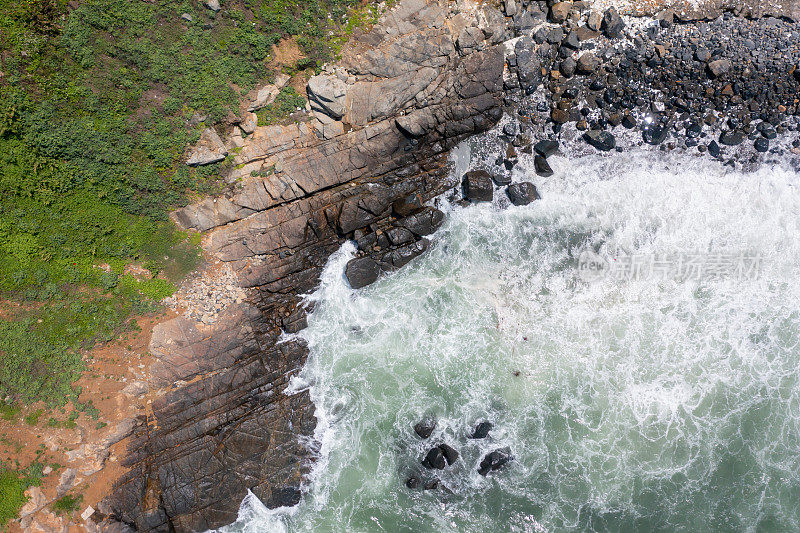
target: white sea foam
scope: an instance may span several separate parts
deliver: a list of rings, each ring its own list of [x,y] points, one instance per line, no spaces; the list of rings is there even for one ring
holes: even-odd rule
[[[800,529],[800,383],[800,198],[798,174],[778,166],[737,174],[703,158],[647,152],[551,160],[556,174],[549,178],[532,177],[544,199],[526,207],[499,209],[505,202],[452,209],[429,254],[362,291],[350,291],[341,273],[354,248],[349,244],[333,256],[325,270],[305,336],[312,351],[297,386],[309,386],[317,410],[320,456],[303,501],[295,511],[267,511],[250,497],[235,528],[245,531],[428,531],[572,529]],[[586,246],[598,251],[613,249],[645,254],[696,253],[759,254],[764,270],[754,279],[702,278],[583,281],[578,274],[576,251]],[[463,454],[457,463],[440,474],[441,483],[453,491],[408,491],[402,484],[409,472],[425,474],[418,462],[432,442],[452,443]],[[475,471],[483,453],[507,445],[517,459],[504,470],[484,478]],[[440,420],[430,441],[419,441],[410,429],[428,411]],[[466,439],[474,424],[485,418],[496,424],[489,440]],[[457,162],[463,167],[471,152],[461,149]],[[523,165],[514,177],[526,178]]]

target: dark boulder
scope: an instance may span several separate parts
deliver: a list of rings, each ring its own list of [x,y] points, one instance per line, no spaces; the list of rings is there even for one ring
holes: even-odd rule
[[[433,207],[425,207],[415,213],[396,222],[396,225],[406,229],[418,236],[426,236],[435,232],[442,224],[444,220],[444,213]]]
[[[593,74],[600,66],[600,61],[594,52],[584,52],[578,59],[576,66],[577,72],[581,74]]]
[[[443,453],[440,447],[435,447],[430,450],[425,457],[422,462],[423,466],[429,469],[437,469],[442,470],[447,466],[447,462]]]
[[[410,476],[406,481],[405,484],[407,488],[411,489],[415,489],[419,487],[420,485],[420,479],[414,476]]]
[[[415,432],[420,438],[425,439],[429,438],[436,426],[436,420],[433,418],[427,418],[415,424],[414,429]]]
[[[667,129],[661,126],[653,125],[642,131],[643,139],[647,144],[654,145],[658,145],[662,143],[666,138],[668,133]]]
[[[616,141],[614,135],[605,131],[592,130],[587,132],[583,135],[583,139],[592,146],[601,151],[610,151],[616,147]]]
[[[492,201],[493,197],[493,187],[491,175],[487,172],[483,170],[469,171],[463,176],[463,186],[465,198],[473,202]]]
[[[720,156],[721,151],[720,147],[717,142],[712,140],[709,144],[708,147],[708,151],[711,156],[716,158]]]
[[[721,133],[719,138],[719,142],[724,145],[731,146],[736,146],[742,143],[745,139],[745,135],[743,132],[735,130],[729,130]]]
[[[634,117],[630,115],[626,115],[623,119],[621,123],[624,128],[629,129],[636,127],[637,123],[635,118]]]
[[[499,449],[493,451],[488,454],[481,460],[478,471],[480,475],[485,476],[491,471],[494,471],[498,470],[513,459],[510,448],[507,447]]]
[[[511,177],[504,173],[492,173],[492,179],[496,185],[501,186],[507,185],[511,183]]]
[[[422,208],[422,203],[418,194],[411,194],[393,202],[392,206],[394,211],[398,216],[403,217],[408,216]]]
[[[537,154],[542,156],[546,158],[552,155],[557,151],[559,147],[559,143],[554,140],[545,139],[536,143],[534,146],[534,150]]]
[[[459,457],[459,452],[450,446],[446,444],[441,444],[439,447],[448,465],[451,465],[456,462]]]
[[[601,28],[602,32],[608,37],[613,39],[618,38],[621,36],[625,26],[624,22],[615,7],[612,7],[605,11],[602,19]]]
[[[522,182],[510,185],[507,187],[506,192],[512,203],[516,206],[521,206],[529,204],[539,198],[538,192],[533,184],[528,182]]]
[[[439,480],[434,478],[425,483],[424,490],[434,490],[438,488],[439,486]]]
[[[534,163],[535,171],[539,176],[546,177],[552,176],[554,172],[548,163],[546,158],[540,155],[536,155],[534,158]]]
[[[754,146],[755,150],[761,153],[764,153],[768,151],[770,142],[768,138],[760,137],[754,141]]]
[[[378,279],[380,272],[379,266],[375,260],[368,256],[353,259],[348,262],[345,269],[345,275],[352,289],[359,289],[367,286],[373,283]]]
[[[469,438],[474,439],[481,439],[486,438],[493,427],[492,423],[487,421],[483,421],[478,424],[472,434]]]

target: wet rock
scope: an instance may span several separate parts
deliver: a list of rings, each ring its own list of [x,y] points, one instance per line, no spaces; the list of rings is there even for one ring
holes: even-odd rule
[[[506,192],[513,205],[518,206],[527,205],[539,198],[538,192],[533,184],[528,182],[522,182],[513,184],[507,187]]]
[[[415,432],[420,438],[425,439],[429,438],[436,426],[436,420],[432,418],[427,418],[415,424],[414,429]]]
[[[719,157],[721,152],[720,146],[716,143],[718,142],[712,140],[709,144],[707,148],[710,155],[715,158]]]
[[[708,68],[713,77],[718,77],[723,75],[729,71],[731,67],[731,61],[724,59],[719,59],[708,63]]]
[[[491,471],[497,471],[513,459],[513,457],[509,448],[505,447],[500,449],[495,450],[486,455],[481,461],[478,469],[478,473],[483,476],[485,476]]]
[[[487,421],[483,421],[478,424],[469,438],[474,439],[481,439],[486,438],[493,427],[492,423]]]
[[[430,450],[426,455],[422,462],[422,465],[429,469],[436,469],[443,470],[447,466],[447,462],[443,453],[440,447],[435,447]]]
[[[625,115],[621,123],[623,127],[627,129],[631,129],[637,126],[636,120],[633,116],[629,115]]]
[[[583,139],[592,146],[601,151],[610,151],[616,147],[616,141],[614,135],[609,132],[603,131],[592,130],[587,132],[583,135]]]
[[[604,12],[601,25],[601,29],[606,36],[612,39],[618,38],[621,36],[625,26],[624,22],[614,6]]]
[[[556,153],[559,147],[559,143],[554,140],[546,139],[536,143],[534,146],[534,151],[539,155],[545,158],[549,157],[555,153]]]
[[[509,175],[502,173],[492,173],[492,179],[497,186],[503,186],[507,185],[511,183],[511,178]]]
[[[462,181],[465,198],[473,202],[481,202],[485,201],[490,202],[493,198],[493,188],[491,176],[486,171],[480,170],[467,172],[464,176]]]
[[[347,264],[345,270],[345,275],[352,289],[359,289],[367,286],[377,281],[380,273],[380,268],[375,260],[368,256],[351,259]]]
[[[438,488],[439,486],[439,480],[435,478],[433,478],[426,483],[424,487],[424,490],[434,490]]]
[[[406,487],[413,490],[419,487],[421,482],[420,479],[414,476],[410,476],[406,481],[405,483]]]
[[[757,152],[764,153],[768,151],[770,143],[768,139],[763,137],[758,137],[754,142],[754,147]]]
[[[731,146],[735,146],[740,144],[744,141],[745,137],[744,133],[740,131],[736,130],[729,130],[721,133],[719,138],[719,142],[724,145]]]
[[[451,465],[455,463],[459,457],[459,452],[452,447],[447,444],[441,444],[439,447],[448,465]]]
[[[545,157],[537,154],[534,158],[534,165],[535,171],[539,176],[546,177],[552,176],[554,172],[553,171]],[[510,177],[509,182],[510,184]]]
[[[643,139],[647,144],[654,145],[658,145],[662,143],[666,138],[668,133],[667,129],[661,126],[653,125],[642,131]]]
[[[772,140],[777,137],[777,132],[775,128],[771,124],[762,122],[759,126],[759,130],[762,136],[767,139]]]
[[[428,206],[407,217],[396,222],[397,226],[402,227],[410,231],[414,234],[421,237],[429,235],[433,233],[441,227],[445,217],[443,212],[433,207]]]

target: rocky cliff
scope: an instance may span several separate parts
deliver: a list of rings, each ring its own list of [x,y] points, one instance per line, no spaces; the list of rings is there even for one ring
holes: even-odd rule
[[[721,160],[729,157],[710,136],[720,134],[720,143],[734,147],[754,139],[754,155],[773,150],[767,141],[782,132],[798,131],[798,50],[791,40],[795,27],[776,19],[758,28],[750,21],[720,19],[695,26],[675,26],[673,20],[715,17],[724,11],[795,18],[797,2],[729,3],[717,0],[693,2],[504,2],[502,11],[490,5],[405,0],[384,15],[374,29],[353,38],[339,63],[309,81],[310,112],[307,121],[285,126],[258,127],[248,137],[234,136],[235,166],[227,194],[191,205],[173,214],[177,224],[205,232],[204,248],[228,275],[226,284],[196,282],[195,308],[155,329],[150,350],[158,359],[152,369],[150,387],[158,391],[150,415],[137,426],[125,465],[130,468],[108,500],[108,513],[118,528],[128,525],[144,531],[203,530],[234,521],[240,501],[249,488],[269,507],[296,504],[314,457],[314,409],[307,392],[287,394],[287,384],[306,362],[307,348],[297,341],[280,342],[282,334],[302,330],[307,312],[300,296],[313,290],[328,256],[348,238],[357,241],[360,256],[348,265],[347,274],[353,287],[365,286],[384,272],[399,268],[428,248],[426,237],[442,223],[442,213],[423,204],[453,186],[447,166],[448,150],[466,137],[490,128],[500,119],[502,103],[518,104],[518,123],[505,132],[510,148],[493,173],[473,176],[491,193],[493,180],[507,184],[517,149],[537,152],[536,172],[547,176],[546,156],[558,149],[557,139],[580,138],[596,150],[621,150],[610,130],[641,130],[638,144],[699,150]],[[623,43],[626,24],[609,4],[615,3],[623,13],[655,15],[660,19]],[[546,139],[532,147],[533,137]]]
[[[150,415],[137,428],[125,463],[130,469],[109,499],[111,517],[140,531],[202,530],[232,522],[248,488],[271,507],[296,504],[315,451],[305,444],[315,428],[314,409],[307,392],[287,395],[286,385],[304,364],[308,349],[297,341],[280,343],[279,336],[303,329],[307,310],[301,306],[301,295],[313,291],[326,258],[348,238],[369,242],[382,271],[398,267],[426,249],[425,235],[436,229],[442,218],[420,204],[447,189],[447,150],[467,136],[489,128],[500,118],[500,94],[503,87],[505,25],[502,13],[491,7],[457,9],[440,3],[410,0],[389,11],[372,30],[355,38],[344,52],[341,63],[308,83],[313,110],[307,122],[285,126],[260,127],[240,142],[228,194],[189,206],[173,215],[178,224],[207,232],[203,248],[232,269],[244,296],[217,308],[213,317],[190,313],[160,325],[154,333],[150,349],[158,359],[152,370],[151,385],[159,390]]]

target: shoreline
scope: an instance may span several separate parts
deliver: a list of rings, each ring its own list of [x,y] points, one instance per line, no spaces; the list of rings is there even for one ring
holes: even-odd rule
[[[763,106],[786,109],[777,113],[750,109],[739,118],[747,89],[732,86],[746,75],[738,58],[753,51],[745,44],[697,58],[691,30],[708,25],[706,40],[742,26],[762,28],[764,42],[781,42],[773,31],[800,32],[799,25],[771,18],[754,22],[729,16],[717,22],[676,23],[662,17],[653,36],[630,41],[636,52],[618,46],[630,20],[588,21],[591,11],[585,3],[570,3],[560,24],[536,2],[524,8],[507,1],[505,15],[493,7],[468,5],[466,11],[410,0],[395,7],[369,33],[358,35],[343,53],[342,61],[310,82],[312,103],[308,123],[258,128],[243,140],[227,195],[202,201],[173,214],[184,227],[205,231],[204,249],[230,268],[245,298],[222,308],[211,323],[184,316],[160,325],[150,349],[157,358],[151,378],[160,391],[147,422],[138,428],[125,463],[132,470],[121,479],[109,501],[109,521],[143,530],[198,530],[232,522],[246,488],[271,507],[296,504],[315,454],[297,440],[313,435],[315,424],[309,392],[289,396],[285,386],[304,364],[308,349],[301,343],[275,344],[282,331],[293,333],[306,327],[301,295],[312,291],[330,254],[346,240],[355,240],[361,249],[354,268],[366,286],[383,272],[399,268],[427,250],[427,236],[442,224],[442,213],[423,205],[451,188],[447,155],[462,140],[491,128],[501,117],[503,108],[516,112],[515,129],[506,133],[507,146],[489,178],[505,177],[517,163],[517,154],[541,151],[538,171],[546,175],[551,148],[535,148],[546,139],[588,150],[625,148],[616,137],[668,150],[722,147],[720,154],[736,154],[735,164],[752,164],[756,140],[796,137],[798,101],[784,101],[798,92],[798,47],[786,49],[783,63],[770,60],[760,86],[779,87]],[[799,154],[769,141],[770,157],[790,158]],[[702,91],[675,90],[697,81]],[[643,131],[638,128],[649,116],[651,120]]]

